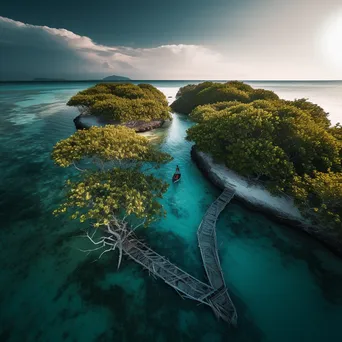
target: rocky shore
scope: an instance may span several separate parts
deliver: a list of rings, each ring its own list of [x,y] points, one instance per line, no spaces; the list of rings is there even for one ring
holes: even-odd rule
[[[342,257],[342,241],[334,234],[328,230],[313,226],[302,216],[294,204],[291,198],[285,197],[274,196],[261,185],[256,183],[252,183],[221,164],[216,164],[210,156],[200,151],[193,147],[191,151],[192,158],[204,175],[218,188],[222,189],[229,184],[235,186],[236,192],[234,199],[243,204],[252,210],[264,213],[272,220],[289,225],[298,229],[298,228],[316,238],[323,243],[336,254]]]
[[[76,129],[87,129],[92,126],[103,126],[109,124],[117,125],[120,123],[113,121],[107,120],[101,117],[94,116],[90,115],[84,115],[80,114],[73,120],[75,125]],[[149,122],[141,121],[134,121],[120,124],[133,129],[137,132],[144,132],[149,131],[156,128],[162,127],[165,122],[164,120],[154,120]]]

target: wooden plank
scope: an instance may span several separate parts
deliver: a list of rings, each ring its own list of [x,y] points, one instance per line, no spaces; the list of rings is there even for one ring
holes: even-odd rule
[[[215,308],[214,311],[217,316],[235,324],[237,316],[235,308],[229,296],[225,283],[218,255],[216,236],[216,220],[219,215],[234,196],[236,190],[225,188],[221,194],[212,204],[207,211],[198,229],[197,236],[204,267],[209,281],[212,287],[218,289],[216,290],[223,289],[214,296],[209,297],[211,302]],[[208,232],[210,235],[212,239],[208,240]]]
[[[197,231],[198,240],[203,262],[210,284],[203,283],[175,265],[165,258],[154,251],[132,234],[130,239],[123,242],[123,251],[132,259],[143,266],[146,269],[172,287],[179,293],[183,294],[185,298],[189,298],[205,304],[211,307],[217,317],[221,318],[230,323],[235,323],[237,318],[236,310],[229,296],[224,280],[217,251],[216,234],[216,219],[229,201],[227,196],[216,201],[210,206]],[[226,290],[221,293],[220,292],[215,296],[211,296],[222,287]]]

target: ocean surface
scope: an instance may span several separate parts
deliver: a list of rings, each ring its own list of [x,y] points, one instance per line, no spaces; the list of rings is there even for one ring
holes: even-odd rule
[[[76,108],[69,108],[64,104],[74,94],[93,83],[61,83],[1,84],[0,89],[0,284],[0,341],[135,341],[206,341],[210,342],[237,341],[317,342],[342,340],[342,261],[315,240],[295,229],[275,223],[263,215],[249,210],[234,202],[228,205],[220,217],[217,228],[219,251],[225,278],[239,315],[238,328],[229,328],[223,321],[217,321],[210,308],[182,298],[162,281],[153,278],[139,266],[125,257],[120,269],[116,271],[117,253],[108,253],[98,260],[99,253],[86,254],[79,250],[90,247],[82,235],[88,225],[69,221],[66,217],[53,217],[51,213],[63,198],[63,182],[75,171],[56,167],[49,157],[54,144],[74,132],[73,118],[78,114]],[[184,116],[174,114],[171,126],[155,131],[161,148],[173,156],[174,160],[157,171],[160,176],[169,182],[177,163],[182,171],[182,181],[170,187],[162,202],[168,214],[166,218],[138,232],[152,247],[198,278],[205,280],[196,238],[196,230],[207,208],[220,193],[202,175],[190,159],[191,144],[184,140],[186,130],[193,124]],[[305,97],[321,105],[331,113],[330,118],[334,123],[341,121],[342,105],[342,82],[251,82],[252,86],[270,89],[289,99]],[[166,82],[152,82],[173,101],[178,88],[188,82]]]

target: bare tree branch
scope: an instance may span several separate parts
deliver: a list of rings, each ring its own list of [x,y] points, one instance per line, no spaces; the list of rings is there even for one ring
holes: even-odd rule
[[[76,169],[81,172],[85,172],[86,170],[80,168],[76,165],[74,161],[73,160],[73,164]]]

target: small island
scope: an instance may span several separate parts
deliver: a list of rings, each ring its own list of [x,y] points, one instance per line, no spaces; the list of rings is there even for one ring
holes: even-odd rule
[[[124,76],[114,75],[110,75],[112,76],[108,76],[104,78],[103,77],[103,81],[128,81],[132,79],[129,78]]]
[[[202,170],[217,186],[223,188],[228,184],[234,184],[237,188],[236,197],[252,207],[295,224],[326,243],[337,253],[342,254],[342,170],[341,166],[342,148],[342,127],[338,124],[332,128],[327,114],[321,107],[304,99],[297,99],[293,101],[282,100],[271,90],[257,89],[238,81],[224,83],[206,82],[196,85],[188,85],[180,89],[171,107],[176,112],[189,115],[196,124],[187,131],[187,139],[196,143],[191,155]],[[262,198],[253,195],[252,191],[257,191]]]
[[[96,85],[78,93],[69,100],[67,106],[77,106],[81,114],[73,120],[77,129],[84,129],[93,126],[103,126],[107,124],[118,125],[122,125],[133,129],[137,132],[143,132],[163,126],[164,122],[171,119],[167,100],[164,94],[150,84],[141,84],[137,85],[129,83],[101,83]]]

